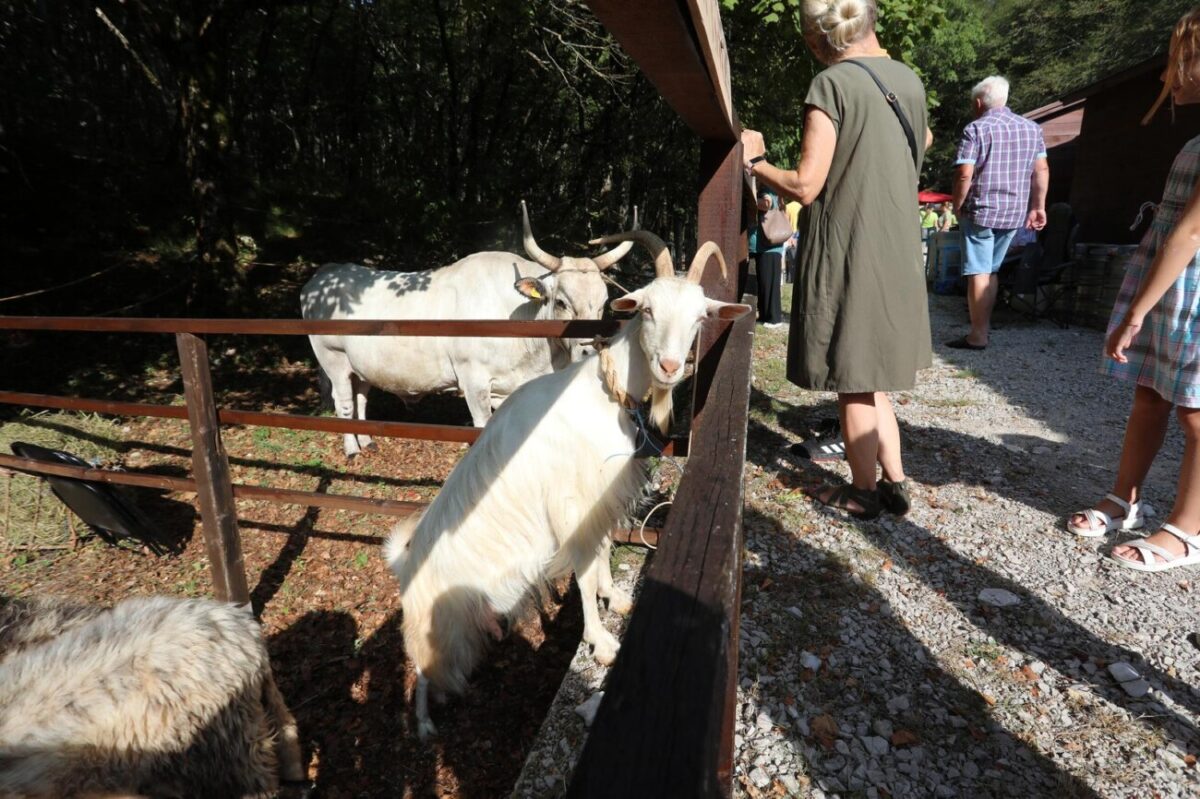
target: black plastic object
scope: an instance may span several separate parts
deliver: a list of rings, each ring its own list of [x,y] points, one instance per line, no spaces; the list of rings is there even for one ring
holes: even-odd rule
[[[72,511],[108,543],[118,546],[123,538],[131,539],[146,546],[157,555],[167,554],[170,550],[143,515],[109,484],[53,475],[42,475],[48,482],[54,494]],[[68,452],[50,449],[23,442],[13,442],[10,447],[16,456],[52,463],[58,463],[86,468],[93,468],[89,463]]]

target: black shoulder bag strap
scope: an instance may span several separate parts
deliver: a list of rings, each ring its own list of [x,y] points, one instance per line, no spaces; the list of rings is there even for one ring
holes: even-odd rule
[[[861,68],[869,74],[876,84],[895,113],[905,133],[913,160],[914,168],[918,169],[919,178],[918,158],[915,135],[911,125],[901,106],[895,93],[889,90],[873,70],[863,63],[853,59],[847,59],[845,63],[851,63]]]

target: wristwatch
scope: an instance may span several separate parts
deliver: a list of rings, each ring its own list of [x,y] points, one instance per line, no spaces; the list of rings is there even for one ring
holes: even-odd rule
[[[760,155],[749,159],[748,163],[751,169],[756,164],[760,162],[766,161],[766,155]]]

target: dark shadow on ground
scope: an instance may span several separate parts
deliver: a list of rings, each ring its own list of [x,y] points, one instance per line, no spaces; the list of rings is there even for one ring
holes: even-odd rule
[[[858,524],[864,534],[899,563],[906,563],[916,577],[960,607],[974,625],[1005,644],[1045,662],[1108,699],[1183,741],[1200,742],[1200,734],[1187,720],[1156,703],[1129,698],[1102,667],[1111,662],[1126,661],[1180,705],[1200,714],[1200,694],[1190,685],[1155,668],[1135,651],[1107,641],[1065,616],[1016,581],[963,556],[937,534],[910,521],[884,517],[889,526],[870,521]],[[1078,494],[1065,508],[1085,500],[1052,461],[1036,462],[982,439],[938,428],[914,428],[902,424],[902,438],[907,451],[930,449],[940,467],[932,473],[908,474],[919,484],[935,487],[950,482],[973,484],[985,489],[979,501],[984,502],[993,494],[1061,516],[1066,515],[1060,497]],[[779,469],[780,479],[798,487],[843,482],[841,474],[793,456],[779,456],[786,439],[759,424],[751,423],[751,459],[766,468]],[[981,605],[977,593],[985,587],[1006,589],[1021,598],[1022,604],[1014,610],[998,611]],[[1062,557],[1078,557],[1076,540],[1064,532],[1057,541]],[[929,504],[936,501],[936,489],[915,491],[914,502]],[[1091,674],[1083,668],[1088,662],[1098,667]],[[1099,601],[1113,601],[1107,597],[1096,596]]]
[[[440,733],[426,744],[417,740],[410,702],[414,678],[404,652],[399,610],[364,641],[351,615],[343,611],[313,611],[268,641],[280,688],[298,720],[305,758],[316,758],[316,781],[322,797],[457,795],[465,797],[507,796],[520,771],[526,756],[582,637],[582,613],[577,589],[572,585],[565,591],[562,606],[552,616],[544,612],[528,624],[541,630],[529,634],[541,643],[536,649],[524,635],[524,627],[493,647],[473,675],[468,692],[441,705],[431,702],[431,715]]]
[[[880,736],[872,722],[881,721],[891,728],[886,751],[870,759],[890,770],[900,770],[903,781],[888,784],[892,796],[1033,797],[1098,797],[1094,790],[1009,732],[993,718],[990,706],[976,689],[938,666],[932,653],[891,613],[886,598],[861,580],[851,579],[842,564],[804,543],[796,534],[775,533],[773,548],[787,535],[788,559],[799,558],[805,565],[799,573],[773,567],[769,562],[745,568],[742,612],[752,614],[759,595],[767,591],[772,607],[803,606],[803,615],[778,614],[765,641],[741,642],[742,670],[755,680],[756,675],[798,675],[799,681],[778,680],[759,683],[759,707],[795,741],[802,741],[819,754],[809,761],[809,769],[826,791],[861,796],[867,785],[885,783],[883,769],[854,774],[858,759],[839,752],[839,747],[862,747],[861,736]],[[940,761],[936,749],[973,752],[972,765],[960,771],[958,761]],[[746,527],[779,526],[774,518],[747,510]],[[800,665],[801,651],[819,655],[822,664],[815,672]],[[845,645],[843,635],[866,644],[862,649]],[[832,730],[817,719],[826,714],[838,724]],[[929,774],[951,793],[935,793]]]

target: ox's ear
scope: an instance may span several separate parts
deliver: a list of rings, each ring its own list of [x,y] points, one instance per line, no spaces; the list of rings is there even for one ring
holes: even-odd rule
[[[750,306],[745,304],[723,302],[706,298],[706,311],[708,316],[728,320],[735,319],[743,314],[752,310]]]
[[[644,298],[642,290],[638,290],[612,300],[610,306],[614,312],[632,312],[641,307]]]
[[[544,302],[548,299],[549,293],[545,285],[541,280],[531,277],[524,277],[517,280],[514,284],[516,291],[528,298],[540,302]]]

